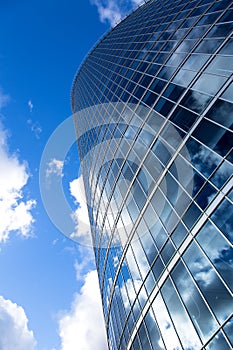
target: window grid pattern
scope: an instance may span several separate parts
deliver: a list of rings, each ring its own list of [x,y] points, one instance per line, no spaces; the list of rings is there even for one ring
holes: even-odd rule
[[[92,234],[110,349],[232,349],[233,321],[231,317],[232,306],[233,256],[232,191],[233,89],[232,75],[233,69],[233,8],[231,0],[194,0],[148,1],[104,37],[87,58],[76,76],[73,88],[72,100],[73,112],[82,112],[75,120],[80,155],[92,229]],[[187,170],[187,177],[185,171],[181,177],[179,169]]]

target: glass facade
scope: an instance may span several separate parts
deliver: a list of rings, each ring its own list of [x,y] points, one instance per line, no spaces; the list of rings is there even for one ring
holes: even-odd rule
[[[108,339],[110,349],[135,350],[182,349],[231,350],[233,345],[232,291],[233,285],[233,209],[232,171],[233,153],[233,9],[232,0],[153,0],[142,5],[107,34],[88,55],[75,77],[72,93],[72,103],[79,151],[87,200]]]

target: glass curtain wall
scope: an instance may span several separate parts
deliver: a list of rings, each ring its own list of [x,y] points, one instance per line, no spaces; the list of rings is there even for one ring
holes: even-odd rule
[[[233,192],[232,188],[233,158],[232,150],[233,138],[233,6],[231,0],[153,0],[144,4],[122,21],[103,38],[88,55],[75,77],[72,93],[72,104],[82,171],[86,193],[94,247],[109,345],[110,349],[135,350],[182,349],[231,350],[233,345],[232,291],[233,285],[233,227],[232,212]]]

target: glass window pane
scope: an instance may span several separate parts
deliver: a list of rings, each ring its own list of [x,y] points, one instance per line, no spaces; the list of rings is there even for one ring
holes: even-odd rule
[[[216,25],[211,30],[207,35],[207,37],[212,37],[210,38],[219,37],[227,37],[228,34],[232,31],[233,27],[233,23],[231,22],[229,23],[227,23]]]
[[[208,221],[202,228],[198,234],[196,239],[200,244],[203,249],[215,267],[229,286],[229,287],[233,289],[233,249],[228,242],[224,239],[220,233],[210,221]]]
[[[179,340],[175,331],[171,320],[163,300],[159,294],[156,298],[152,305],[157,321],[161,333],[166,347],[166,349],[171,350],[175,349],[180,350],[182,349]]]
[[[230,85],[221,96],[221,98],[225,99],[233,103],[233,83],[230,84]]]
[[[207,346],[207,349],[210,350],[214,350],[218,349],[225,350],[232,350],[231,346],[228,344],[222,333],[223,332],[219,332]]]
[[[210,55],[203,55],[195,54],[191,54],[184,64],[182,68],[184,69],[188,69],[198,71],[201,69],[208,59],[209,59]]]
[[[214,319],[203,299],[190,276],[183,263],[179,262],[174,269],[172,273],[173,280],[175,284],[190,315],[192,321],[197,332],[204,342],[209,338],[218,326],[217,322]]]
[[[193,241],[184,254],[183,258],[186,263],[199,287],[202,292],[204,297],[214,312],[219,321],[222,322],[228,318],[229,314],[233,305],[233,301],[231,296],[226,288],[207,259],[197,246]]]
[[[232,74],[233,70],[233,60],[228,57],[217,55],[209,65],[206,70],[206,72],[215,74],[228,76]]]
[[[220,88],[224,83],[226,80],[226,78],[221,76],[206,74],[208,73],[203,73],[201,76],[192,87],[193,90],[196,90],[200,92],[206,93],[211,95],[215,95]]]
[[[201,208],[203,210],[208,206],[213,199],[217,191],[210,183],[207,183],[201,190],[197,197],[196,197],[195,201]]]
[[[176,74],[177,75],[173,78],[173,82],[177,84],[182,86],[187,87],[193,79],[196,74],[195,72],[190,71],[182,69]]]
[[[148,330],[149,337],[154,350],[156,350],[165,349],[165,348],[162,341],[160,332],[158,328],[155,320],[154,315],[151,311],[148,311],[146,316],[145,319],[145,323]],[[146,348],[144,349],[146,350]]]
[[[204,109],[211,99],[211,97],[205,94],[190,89],[186,94],[180,103],[184,106],[198,113],[199,113]]]
[[[233,173],[233,165],[225,160],[217,170],[214,175],[209,180],[219,188],[221,188],[224,184],[231,176]]]
[[[233,317],[232,317],[223,328],[229,340],[233,347]]]
[[[139,334],[140,341],[142,348],[142,349],[146,349],[150,350],[151,348],[148,336],[144,322],[142,322],[138,331],[138,336]]]
[[[219,206],[216,211],[212,214],[211,218],[213,221],[228,239],[233,243],[233,207],[232,205],[226,198]]]
[[[206,39],[208,40],[203,40],[198,46],[195,50],[194,52],[196,53],[207,54],[213,54],[222,43],[223,41],[222,39],[214,40],[210,40]]]
[[[179,106],[178,106],[172,114],[171,118],[170,119],[174,124],[179,126],[181,128],[186,131],[190,131],[189,130],[195,121],[197,119],[198,115],[186,109]]]
[[[177,248],[178,248],[183,241],[184,239],[187,235],[187,231],[183,224],[181,222],[174,231],[171,237]]]
[[[225,156],[228,151],[230,150],[233,145],[233,134],[230,132],[224,129],[205,119],[203,119],[194,131],[193,136],[195,137],[206,145],[220,154],[220,155]]]
[[[189,138],[187,142],[186,141],[186,146],[189,152],[193,166],[200,171],[200,173],[207,177],[211,176],[210,175],[221,161],[221,157],[211,151],[192,138]]]
[[[177,332],[181,340],[183,347],[189,349],[189,348],[200,349],[201,347],[200,341],[195,329],[182,304],[180,300],[174,287],[169,279],[167,279],[163,286],[161,290],[165,303],[169,311]],[[171,323],[168,323],[167,328],[171,325]],[[158,313],[155,312],[156,316]]]
[[[228,128],[232,128],[233,122],[233,104],[222,100],[220,99],[218,99],[207,114],[206,117],[207,118],[217,122],[218,123]]]

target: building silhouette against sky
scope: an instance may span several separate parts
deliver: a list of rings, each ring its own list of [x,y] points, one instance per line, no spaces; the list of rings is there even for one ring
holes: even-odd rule
[[[145,3],[104,36],[88,55],[78,72],[73,85],[72,100],[80,159],[86,194],[108,338],[110,349],[134,350],[189,349],[227,350],[232,348],[233,337],[232,300],[233,275],[232,168],[233,85],[232,81],[233,63],[233,9],[231,0],[214,1],[210,0],[155,0]]]

